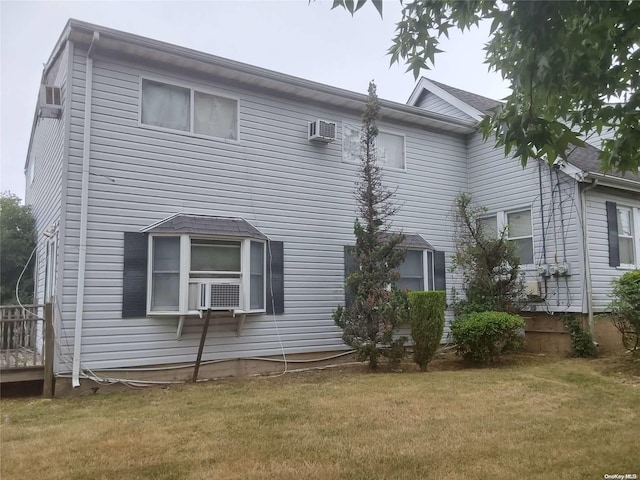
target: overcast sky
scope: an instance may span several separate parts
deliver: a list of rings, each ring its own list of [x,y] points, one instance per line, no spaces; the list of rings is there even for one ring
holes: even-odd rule
[[[1,84],[0,95],[1,191],[9,190],[24,198],[24,166],[43,66],[47,60],[68,19],[73,18],[140,35],[357,92],[366,93],[369,80],[375,79],[380,98],[405,103],[415,86],[412,73],[404,73],[406,67],[396,65],[390,68],[387,53],[396,23],[400,17],[400,3],[396,0],[384,3],[384,20],[380,18],[372,5],[367,5],[353,17],[341,9],[330,10],[331,2],[299,0],[165,2],[153,1],[122,2],[118,1],[15,2],[0,0]],[[422,73],[429,78],[496,99],[507,95],[506,85],[497,74],[487,71],[482,50],[489,30],[485,27],[463,34],[451,33],[451,40],[441,44],[445,52],[436,57],[436,68]]]

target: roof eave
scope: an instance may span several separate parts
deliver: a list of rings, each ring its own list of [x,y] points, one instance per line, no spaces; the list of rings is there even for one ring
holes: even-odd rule
[[[229,81],[240,82],[291,95],[301,98],[312,99],[335,106],[361,112],[367,99],[366,95],[304,79],[182,47],[136,35],[78,21],[71,19],[68,24],[69,30],[68,38],[78,43],[89,44],[94,31],[99,31],[101,38],[100,47],[102,51],[122,52],[136,56],[142,56],[150,60],[167,63],[205,73],[212,73]],[[427,112],[417,107],[381,99],[380,103],[382,116],[387,119],[414,124],[420,126],[455,134],[466,135],[475,131],[475,122],[458,119],[444,115]]]
[[[476,121],[481,121],[485,114],[436,85],[425,77],[422,77],[414,89],[407,103],[413,106],[418,100],[421,94],[424,89],[428,90],[433,93],[472,118]]]
[[[617,177],[601,173],[593,172],[585,172],[584,180],[597,180],[599,186],[603,186],[636,192],[640,192],[640,181]]]

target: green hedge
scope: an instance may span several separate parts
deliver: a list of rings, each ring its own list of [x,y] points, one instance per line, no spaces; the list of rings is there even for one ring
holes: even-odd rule
[[[444,291],[415,291],[408,293],[409,310],[409,314],[411,326],[411,333],[414,343],[414,360],[420,367],[421,371],[426,371],[427,365],[434,355],[439,347],[444,330],[445,320],[446,295]]]
[[[451,330],[458,354],[471,361],[484,364],[492,362],[501,354],[517,350],[523,347],[523,335],[524,321],[522,317],[501,312],[482,312],[468,315],[452,323]]]

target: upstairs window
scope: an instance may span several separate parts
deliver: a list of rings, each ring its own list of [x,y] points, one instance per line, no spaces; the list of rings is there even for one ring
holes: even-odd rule
[[[398,169],[405,169],[405,136],[384,131],[380,131],[376,139],[377,159],[380,166]],[[343,161],[350,163],[359,163],[361,152],[361,128],[345,123],[343,123]]]
[[[405,140],[404,136],[381,131],[378,136],[376,142],[378,153],[378,161],[384,166],[399,169],[405,169]]]
[[[142,123],[146,124],[175,130],[190,131],[190,91],[189,89],[147,80],[143,80],[142,85]]]
[[[187,88],[146,79],[142,79],[141,124],[182,131],[218,138],[232,140],[238,140],[238,100],[202,92]]]

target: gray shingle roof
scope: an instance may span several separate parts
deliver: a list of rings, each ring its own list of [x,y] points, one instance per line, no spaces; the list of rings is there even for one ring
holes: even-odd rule
[[[265,235],[244,219],[237,217],[225,217],[198,215],[177,214],[143,230],[143,231],[153,233],[178,233],[201,234],[233,237],[267,239]]]
[[[567,152],[567,161],[585,172],[599,173],[600,174],[605,173],[602,169],[599,157],[600,153],[600,150],[586,143],[585,147],[578,147],[571,149]],[[614,171],[606,172],[609,176],[626,179],[640,182],[640,176],[627,172],[623,174]]]
[[[477,110],[484,114],[491,113],[492,109],[502,104],[502,102],[456,88],[449,86],[433,80],[429,79],[429,81]]]
[[[405,239],[398,245],[403,248],[418,249],[429,249],[434,250],[434,247],[421,236],[421,235],[413,233],[404,233]],[[393,233],[380,235],[383,241]]]
[[[567,158],[570,163],[587,173],[591,172],[601,174],[605,173],[601,166],[599,157],[600,150],[588,144],[584,147],[573,147],[567,151],[568,156]],[[485,114],[489,114],[493,108],[500,106],[501,102],[469,92],[449,86],[433,80],[428,80],[431,82],[462,101],[479,111]],[[640,176],[628,172],[624,174],[612,171],[606,172],[609,176],[636,181],[640,181]]]

